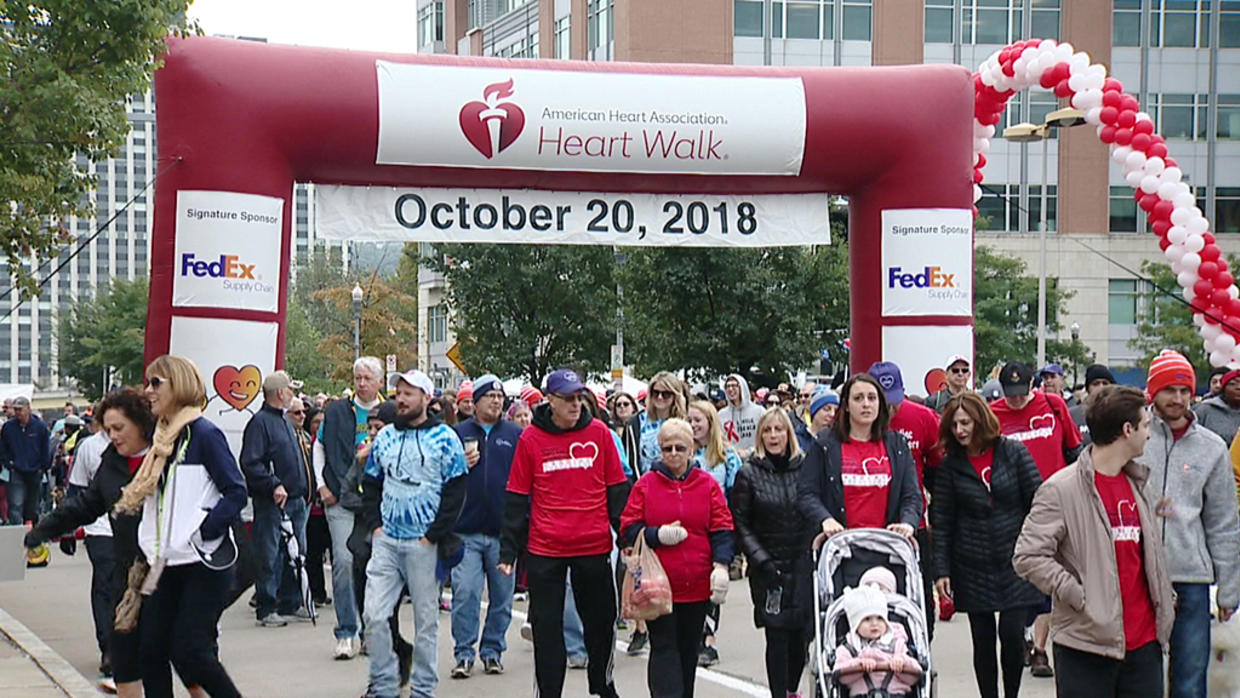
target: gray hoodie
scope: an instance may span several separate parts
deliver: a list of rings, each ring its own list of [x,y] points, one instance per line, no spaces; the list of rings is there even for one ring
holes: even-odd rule
[[[741,405],[736,408],[730,404],[719,412],[720,419],[725,438],[733,448],[748,452],[753,450],[758,422],[764,412],[763,408],[752,403],[747,382],[744,377],[738,374],[732,374],[725,378],[722,388],[730,378],[739,381]]]
[[[1229,447],[1240,428],[1240,409],[1231,408],[1224,400],[1222,396],[1217,396],[1207,399],[1195,406],[1193,410],[1200,425],[1219,435]]]
[[[1169,510],[1163,507],[1161,531],[1171,580],[1178,583],[1219,583],[1218,602],[1221,607],[1235,608],[1240,601],[1240,514],[1237,510],[1235,488],[1228,451],[1221,438],[1192,419],[1186,432],[1177,442],[1166,423],[1154,413],[1150,428],[1151,436],[1138,462],[1150,468],[1150,475],[1144,490],[1147,501],[1156,509],[1161,498],[1169,498]]]

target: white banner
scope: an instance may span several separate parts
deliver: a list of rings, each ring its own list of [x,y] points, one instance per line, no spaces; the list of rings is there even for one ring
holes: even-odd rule
[[[616,245],[631,246],[757,247],[829,244],[828,195],[824,193],[765,195],[671,194],[630,194],[533,190],[392,188],[392,187],[317,186],[316,235],[321,238],[355,240]]]
[[[236,192],[182,190],[177,193],[177,213],[172,306],[177,307],[211,307],[276,312],[278,305],[283,199]]]
[[[971,209],[897,209],[882,211],[882,315],[887,316],[972,316],[973,242],[973,223]]]
[[[695,174],[799,175],[804,153],[806,110],[804,86],[800,78],[698,76],[421,65],[376,61],[379,109],[376,164],[574,171]]]
[[[883,326],[882,332],[883,360],[896,363],[900,368],[907,394],[926,396],[937,391],[946,379],[945,370],[947,360],[954,355],[973,357],[973,328],[969,326]]]

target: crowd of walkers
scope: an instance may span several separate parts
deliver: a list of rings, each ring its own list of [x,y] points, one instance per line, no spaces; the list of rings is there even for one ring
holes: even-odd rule
[[[900,366],[882,361],[832,387],[813,382],[754,391],[739,373],[697,391],[673,372],[656,373],[641,393],[591,391],[573,369],[559,369],[514,396],[490,373],[442,391],[421,371],[387,374],[374,356],[355,361],[352,389],[339,399],[298,395],[301,386],[283,371],[270,373],[235,458],[222,432],[201,413],[206,386],[192,361],[169,355],[148,365],[142,388],[113,390],[82,419],[69,412],[50,429],[22,398],[8,403],[0,443],[9,523],[32,522],[25,544],[33,550],[82,528],[94,573],[90,595],[102,667],[121,696],[171,696],[173,670],[192,695],[240,696],[218,656],[218,618],[252,584],[256,623],[277,628],[332,608],[336,659],[369,658],[368,697],[436,694],[439,612],[450,607],[454,682],[501,673],[514,599],[526,596],[537,696],[563,695],[567,668],[585,669],[591,695],[617,696],[612,674],[617,628],[631,627],[630,654],[648,649],[647,678],[651,697],[693,696],[696,669],[720,661],[717,631],[731,581],[747,575],[756,626],[764,632],[767,681],[773,697],[797,696],[815,633],[813,586],[815,546],[847,529],[885,529],[909,540],[918,552],[930,637],[935,618],[968,615],[977,688],[982,698],[1017,697],[1024,671],[1054,679],[1059,696],[1162,696],[1165,654],[1172,697],[1205,697],[1210,648],[1211,585],[1216,583],[1219,621],[1232,617],[1240,595],[1240,368],[1211,375],[1209,396],[1194,407],[1197,379],[1187,359],[1167,350],[1150,365],[1146,391],[1118,386],[1106,366],[1089,367],[1082,396],[1066,390],[1062,367],[1008,362],[977,392],[969,358],[950,356],[943,390],[924,398],[906,393]],[[900,695],[921,679],[898,622],[889,623],[884,594],[894,593],[889,571],[877,567],[844,597],[849,629],[839,655],[862,672],[887,672],[887,695]],[[671,612],[643,622],[617,617],[626,553],[639,542],[659,558],[671,588]],[[40,512],[57,462],[69,491],[49,512]],[[403,598],[412,603],[413,634],[404,638],[398,612]],[[856,678],[844,688],[868,696],[873,684]]]

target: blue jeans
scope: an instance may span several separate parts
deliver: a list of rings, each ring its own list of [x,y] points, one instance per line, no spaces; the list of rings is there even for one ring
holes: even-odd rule
[[[512,600],[515,580],[513,576],[500,573],[497,568],[500,544],[498,538],[479,534],[460,534],[463,541],[463,559],[452,569],[452,592],[451,628],[454,641],[454,656],[457,661],[473,662],[475,657],[474,644],[478,642],[480,606],[484,579],[488,590],[488,608],[478,653],[482,659],[500,659],[506,650],[506,633],[512,617]]]
[[[254,517],[251,534],[259,564],[259,574],[256,584],[257,619],[261,619],[273,613],[289,615],[295,612],[304,605],[301,592],[301,586],[288,560],[286,549],[281,540],[281,510],[272,500],[256,496],[253,500]],[[306,550],[306,527],[308,516],[308,506],[303,498],[288,498],[282,510],[289,515],[303,558]]]
[[[398,658],[393,650],[389,620],[402,588],[407,586],[412,603],[415,629],[413,663],[410,682],[412,698],[432,698],[438,682],[436,667],[438,631],[438,612],[439,584],[436,578],[437,546],[420,540],[402,540],[380,535],[373,539],[371,560],[368,565],[365,601],[365,631],[370,662],[370,689],[378,696],[394,698],[399,695]]]
[[[8,468],[9,478],[6,489],[6,493],[8,504],[8,525],[20,525],[27,521],[37,521],[43,488],[42,473],[38,471],[22,471],[12,468]]]
[[[588,655],[585,645],[582,622],[576,608],[576,604],[571,583],[571,571],[566,585],[563,619],[564,638],[567,657],[571,659],[587,659]]]
[[[337,504],[324,509],[331,539],[332,561],[332,586],[333,604],[337,621],[334,634],[337,639],[352,638],[358,634],[358,611],[355,600],[352,575],[353,557],[347,546],[347,541],[354,527],[354,513]]]
[[[1173,583],[1177,598],[1175,620],[1170,640],[1169,676],[1170,698],[1207,698],[1207,671],[1211,655],[1210,632],[1210,585],[1201,583]]]

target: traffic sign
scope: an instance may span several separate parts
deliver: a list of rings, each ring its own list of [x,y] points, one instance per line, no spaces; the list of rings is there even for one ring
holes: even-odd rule
[[[462,373],[467,373],[466,369],[460,357],[460,342],[458,341],[449,349],[447,351],[445,355]]]

